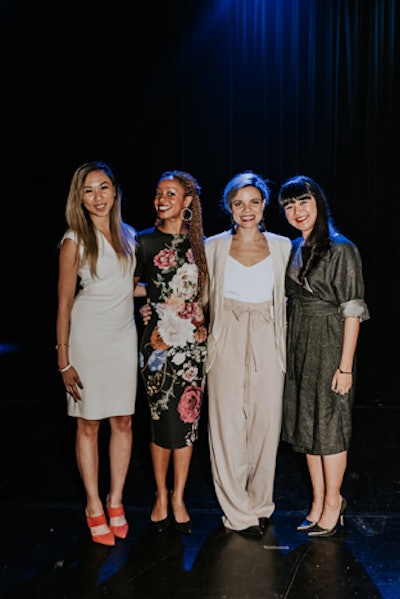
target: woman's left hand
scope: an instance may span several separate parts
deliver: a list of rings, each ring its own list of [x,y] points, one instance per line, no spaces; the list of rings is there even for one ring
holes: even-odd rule
[[[352,386],[353,379],[352,374],[346,373],[342,373],[338,368],[333,377],[332,382],[331,389],[336,393],[343,396],[347,394],[350,390]]]

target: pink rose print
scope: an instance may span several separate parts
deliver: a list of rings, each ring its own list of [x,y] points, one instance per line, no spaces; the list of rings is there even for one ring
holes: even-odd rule
[[[201,387],[193,386],[188,386],[182,395],[178,405],[178,411],[180,415],[181,420],[186,423],[193,423],[199,418],[203,392]]]
[[[203,311],[200,306],[198,302],[186,302],[181,311],[180,309],[179,316],[185,319],[190,319],[195,326],[198,327],[204,323],[205,319]]]
[[[153,261],[154,265],[161,269],[167,269],[171,267],[176,265],[177,262],[176,257],[176,251],[169,249],[163,249],[154,257]]]

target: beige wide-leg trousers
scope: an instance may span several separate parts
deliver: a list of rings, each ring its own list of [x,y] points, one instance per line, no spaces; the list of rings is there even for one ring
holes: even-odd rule
[[[259,517],[270,517],[275,507],[273,496],[277,451],[281,433],[282,399],[284,374],[276,357],[274,327],[271,302],[249,303],[224,298],[223,331],[215,360],[207,376],[208,395],[210,459],[216,494],[223,513],[223,522],[226,528],[240,530],[258,524]]]

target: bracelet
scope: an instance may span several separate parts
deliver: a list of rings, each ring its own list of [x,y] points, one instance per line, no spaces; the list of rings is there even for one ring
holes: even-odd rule
[[[72,364],[71,363],[67,363],[69,364],[65,367],[61,369],[59,369],[59,372],[62,373],[66,372],[68,370],[72,367]]]
[[[62,346],[70,347],[69,346],[69,344],[67,343],[59,343],[61,344],[57,344],[55,347],[56,351],[57,350]]]
[[[341,374],[353,375],[351,374],[353,374],[352,371],[343,371],[340,367],[339,365],[338,369]]]

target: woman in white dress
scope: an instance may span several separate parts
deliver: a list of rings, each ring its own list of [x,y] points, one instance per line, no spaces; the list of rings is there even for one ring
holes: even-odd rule
[[[132,416],[135,410],[138,350],[136,325],[134,319],[134,306],[135,230],[121,220],[121,189],[109,165],[103,162],[88,162],[76,169],[71,182],[65,213],[68,228],[60,242],[57,320],[56,324],[58,365],[67,393],[67,414],[76,419],[77,427],[75,448],[78,468],[86,491],[86,517],[93,541],[105,545],[115,545],[115,537],[125,538],[129,530],[122,501],[123,491],[131,456],[132,442]],[[106,503],[109,520],[105,516],[103,503],[99,494],[99,466],[98,437],[102,419],[109,419],[111,433],[109,446],[110,466],[110,488]]]

